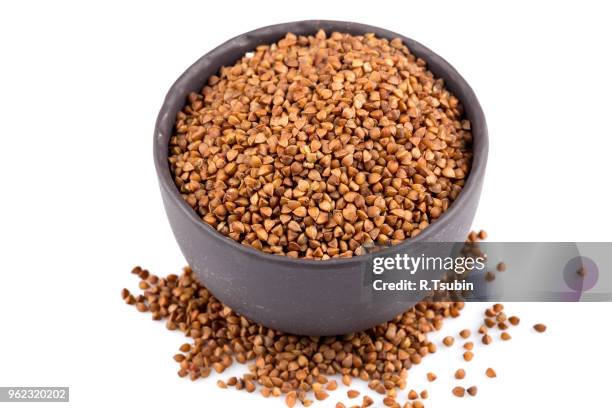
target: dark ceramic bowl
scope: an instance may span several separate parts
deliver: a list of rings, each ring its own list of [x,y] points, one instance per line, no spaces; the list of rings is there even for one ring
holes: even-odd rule
[[[463,190],[448,210],[434,223],[416,237],[377,252],[377,256],[405,253],[418,247],[419,243],[463,241],[470,229],[479,199],[487,160],[488,144],[487,125],[480,105],[472,89],[450,64],[427,48],[413,40],[381,28],[349,22],[313,20],[274,25],[249,32],[232,39],[206,54],[185,71],[170,89],[157,118],[154,136],[154,159],[165,209],[176,239],[189,264],[214,295],[237,312],[268,327],[291,333],[311,335],[327,335],[342,334],[368,328],[391,319],[414,304],[415,300],[401,300],[392,296],[373,299],[364,296],[364,286],[371,278],[370,264],[373,254],[368,254],[346,259],[314,260],[303,260],[267,254],[238,243],[222,235],[201,220],[194,210],[184,201],[173,182],[168,163],[168,144],[174,128],[175,117],[184,105],[190,91],[200,91],[210,76],[216,73],[221,66],[232,64],[258,45],[276,42],[289,31],[299,35],[313,34],[318,30],[346,32],[357,35],[373,33],[382,38],[401,38],[415,56],[423,58],[434,75],[445,80],[447,88],[458,97],[464,106],[466,115],[472,124],[474,157],[472,168]]]

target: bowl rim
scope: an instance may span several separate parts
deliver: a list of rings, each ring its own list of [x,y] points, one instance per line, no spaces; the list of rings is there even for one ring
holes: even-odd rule
[[[459,215],[467,203],[467,196],[478,192],[480,185],[478,180],[483,179],[488,155],[488,128],[482,108],[472,88],[450,63],[420,43],[400,34],[379,27],[358,23],[333,20],[303,20],[266,26],[238,35],[206,53],[184,71],[167,92],[155,124],[153,149],[155,166],[160,186],[172,202],[191,223],[222,245],[227,245],[246,255],[284,266],[291,267],[327,268],[331,266],[348,267],[368,261],[374,256],[391,256],[415,243],[440,241],[429,239],[451,219]],[[203,221],[182,197],[173,180],[168,162],[168,143],[173,131],[172,129],[169,136],[162,125],[170,113],[170,105],[178,98],[186,99],[184,83],[201,71],[201,66],[208,62],[211,54],[216,54],[231,46],[244,43],[244,39],[255,38],[272,31],[284,34],[297,27],[302,31],[312,31],[313,35],[320,27],[330,31],[341,31],[344,26],[347,32],[360,31],[364,33],[373,32],[378,37],[391,39],[399,36],[412,53],[424,59],[429,69],[432,61],[444,71],[444,75],[433,74],[444,79],[445,85],[458,87],[465,96],[459,100],[464,107],[465,114],[472,124],[480,124],[476,129],[472,125],[473,149],[472,165],[461,193],[443,214],[415,237],[408,238],[396,245],[392,245],[373,252],[346,258],[333,258],[322,260],[289,257],[275,254],[269,254],[238,242],[222,234]],[[468,116],[468,107],[471,112]]]

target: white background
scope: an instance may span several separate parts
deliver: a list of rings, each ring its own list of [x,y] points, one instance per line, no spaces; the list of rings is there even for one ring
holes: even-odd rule
[[[184,339],[123,304],[118,293],[123,286],[136,289],[137,280],[128,273],[137,262],[160,274],[177,272],[184,263],[163,213],[152,161],[152,126],[166,91],[178,75],[201,55],[233,36],[268,24],[314,18],[356,21],[384,27],[418,40],[451,62],[473,87],[487,115],[491,146],[485,187],[474,227],[487,229],[493,241],[610,241],[610,179],[612,68],[610,10],[601,2],[486,2],[330,1],[158,2],[3,2],[0,6],[0,172],[2,190],[0,205],[0,386],[71,386],[71,405],[81,407],[120,406],[283,406],[282,402],[215,387],[215,378],[195,383],[176,377],[177,364],[170,359]],[[409,388],[429,389],[428,407],[471,406],[609,406],[609,372],[612,362],[608,336],[611,304],[514,304],[506,306],[522,318],[522,325],[513,331],[513,341],[477,349],[473,363],[463,364],[458,348],[441,350],[410,372]],[[478,397],[459,400],[451,395],[452,373],[462,365],[469,371],[464,385],[479,385]],[[466,327],[475,328],[485,305],[469,304],[462,318],[448,324],[436,339]],[[344,396],[344,388],[316,406],[331,407]],[[544,335],[535,334],[529,327],[540,320],[550,327]],[[482,375],[487,365],[496,368],[499,378],[490,381]],[[427,371],[437,372],[439,380],[430,385],[423,379]]]

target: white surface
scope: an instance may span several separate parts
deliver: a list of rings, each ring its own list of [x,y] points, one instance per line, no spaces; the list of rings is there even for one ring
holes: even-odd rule
[[[610,11],[602,2],[581,1],[568,5],[516,1],[503,6],[496,2],[332,2],[180,2],[129,4],[125,2],[20,2],[0,4],[0,95],[2,199],[0,203],[1,274],[0,301],[2,332],[0,343],[0,386],[50,385],[71,387],[71,405],[81,407],[109,406],[120,400],[122,406],[283,406],[282,402],[217,388],[214,379],[195,383],[176,377],[177,366],[171,358],[183,339],[124,305],[118,294],[123,286],[135,288],[137,281],[128,271],[139,262],[160,275],[178,271],[184,262],[165,220],[152,163],[151,145],[153,124],[165,92],[177,76],[198,57],[230,37],[267,24],[313,18],[353,20],[391,29],[420,41],[450,61],[475,89],[487,116],[491,140],[487,179],[474,228],[487,228],[492,240],[602,241],[610,239],[610,106],[612,61],[609,53]],[[441,350],[410,372],[409,388],[430,390],[426,406],[608,406],[608,375],[612,361],[607,336],[611,304],[512,304],[507,307],[524,319],[510,342],[477,349],[473,363],[463,363],[458,349]],[[453,371],[461,365],[467,369],[466,385],[479,385],[478,397],[459,400],[451,395]],[[469,304],[462,318],[447,325],[438,338],[466,327],[475,328],[485,305]],[[528,327],[539,320],[550,325],[547,333],[538,336]],[[331,407],[345,394],[343,389],[316,406]],[[488,365],[497,369],[498,379],[487,380],[482,373]],[[433,385],[423,379],[428,370],[440,377]]]

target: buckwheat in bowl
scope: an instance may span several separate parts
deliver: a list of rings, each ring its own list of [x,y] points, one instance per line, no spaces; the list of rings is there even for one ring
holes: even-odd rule
[[[166,211],[179,245],[196,274],[219,299],[252,320],[283,331],[316,335],[348,333],[386,321],[415,303],[395,298],[373,300],[364,295],[364,286],[369,280],[373,250],[377,257],[408,252],[422,242],[465,240],[476,209],[485,169],[488,143],[486,121],[472,89],[446,61],[414,41],[386,30],[360,24],[318,20],[275,25],[240,35],[203,56],[178,79],[167,95],[157,121],[154,140],[155,162]]]

